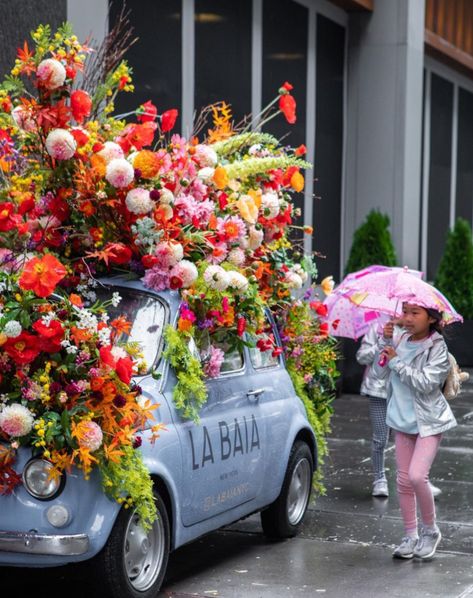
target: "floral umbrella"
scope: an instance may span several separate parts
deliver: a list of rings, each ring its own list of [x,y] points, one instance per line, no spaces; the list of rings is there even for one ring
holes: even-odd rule
[[[394,276],[401,273],[405,273],[410,277],[421,282],[422,272],[405,268],[372,265],[359,271],[348,274],[340,284],[323,302],[327,309],[326,318],[330,328],[330,334],[335,336],[352,338],[356,340],[365,334],[373,323],[377,323],[380,327],[388,320],[390,316],[399,315],[397,301],[389,299],[382,295],[379,297],[380,301],[375,304],[369,304],[365,303],[366,298],[364,289],[368,288],[374,278],[382,274]]]

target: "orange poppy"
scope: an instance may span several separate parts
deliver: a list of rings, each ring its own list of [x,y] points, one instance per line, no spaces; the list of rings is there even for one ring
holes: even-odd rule
[[[53,292],[57,285],[65,276],[67,272],[62,263],[50,254],[46,254],[41,258],[35,257],[28,261],[25,266],[19,280],[19,286],[24,290],[32,290],[38,297],[47,297]]]

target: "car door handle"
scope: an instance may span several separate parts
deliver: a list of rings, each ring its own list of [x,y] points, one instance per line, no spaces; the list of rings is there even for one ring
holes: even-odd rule
[[[261,388],[253,390],[248,390],[246,394],[249,400],[257,401],[260,395],[264,393],[266,389],[264,388]]]

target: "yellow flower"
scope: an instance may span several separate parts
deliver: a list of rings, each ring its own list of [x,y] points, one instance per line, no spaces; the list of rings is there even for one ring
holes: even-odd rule
[[[290,180],[290,183],[293,189],[297,192],[301,192],[304,188],[305,181],[304,180],[304,176],[298,171],[296,171],[292,176]]]
[[[220,166],[218,166],[215,170],[213,177],[213,180],[215,184],[218,189],[223,189],[227,186],[229,179],[228,175],[224,167]]]
[[[334,284],[333,276],[327,276],[321,281],[320,285],[323,291],[326,295],[328,295],[332,293],[334,286],[335,282]]]
[[[249,195],[242,195],[238,201],[236,202],[241,215],[244,220],[254,225],[257,221],[258,215],[258,208],[253,198]]]

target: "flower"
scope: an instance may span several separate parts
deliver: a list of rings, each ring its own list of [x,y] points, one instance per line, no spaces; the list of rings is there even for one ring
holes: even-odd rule
[[[164,112],[161,116],[161,131],[164,133],[169,131],[173,129],[178,116],[178,110],[174,109],[171,109]]]
[[[11,115],[14,121],[19,128],[27,132],[35,131],[36,127],[35,122],[31,116],[31,113],[22,106],[17,106],[12,110]]]
[[[335,284],[333,278],[333,276],[327,276],[321,281],[320,286],[323,292],[327,295],[331,294],[333,290]]]
[[[237,247],[237,248],[232,249],[229,253],[227,259],[230,263],[238,267],[241,267],[244,263],[246,258],[243,250]]]
[[[76,438],[80,447],[89,450],[93,452],[97,450],[101,447],[103,440],[103,434],[102,430],[98,424],[92,421],[87,420],[83,420],[74,426],[72,435]]]
[[[38,341],[38,337],[31,334],[23,330],[17,337],[7,339],[2,348],[5,353],[18,365],[24,365],[33,361],[39,355],[40,351]]]
[[[64,329],[61,323],[57,320],[51,320],[47,325],[41,320],[37,320],[33,325],[33,329],[39,334],[39,346],[42,351],[54,353],[60,350],[62,341],[64,337]]]
[[[247,278],[239,272],[235,271],[227,271],[228,281],[228,286],[234,290],[239,293],[244,293],[248,288],[249,282]]]
[[[217,154],[214,149],[207,145],[200,144],[195,147],[195,151],[194,158],[197,162],[201,168],[207,167],[211,167],[215,166],[218,160]]]
[[[19,280],[19,287],[25,290],[32,290],[38,297],[47,297],[53,292],[57,284],[66,276],[66,270],[60,261],[50,254],[46,254],[41,258],[35,257],[28,261],[25,266]]]
[[[175,199],[173,194],[169,189],[165,188],[164,188],[159,191],[159,199],[161,204],[167,205],[171,205],[173,204]]]
[[[218,189],[224,189],[228,185],[229,179],[226,169],[222,166],[218,166],[215,170],[212,178],[215,184]]]
[[[279,213],[280,210],[279,199],[276,193],[269,192],[262,195],[261,199],[262,203],[262,207],[265,218],[271,219],[276,217]]]
[[[27,435],[32,429],[34,421],[34,417],[30,410],[18,403],[14,403],[9,405],[4,406],[0,414],[0,429],[6,434],[14,438]]]
[[[328,309],[326,305],[323,303],[319,301],[314,301],[310,302],[310,308],[315,311],[318,315],[322,317],[326,317],[328,313]]]
[[[300,289],[303,285],[303,281],[300,275],[292,271],[288,271],[285,276],[285,283],[287,284],[289,288]]]
[[[218,348],[211,344],[208,351],[208,357],[203,369],[206,376],[211,378],[215,378],[219,376],[221,369],[222,364],[224,360],[225,355],[222,349]]]
[[[50,156],[58,160],[66,160],[72,158],[76,150],[77,145],[76,141],[71,133],[64,129],[59,128],[50,131],[46,139],[45,145],[47,151]]]
[[[15,320],[11,320],[5,324],[3,332],[6,336],[10,338],[14,338],[18,337],[21,333],[22,331],[22,327],[20,323],[19,322]]]
[[[187,288],[191,286],[193,282],[197,279],[198,275],[198,270],[194,263],[183,259],[176,264],[172,269],[170,273],[170,280],[171,288]],[[174,280],[174,285],[178,286],[173,286],[173,282]]]
[[[175,266],[182,259],[184,254],[182,245],[179,243],[172,243],[163,241],[158,244],[155,251],[155,255],[158,259],[158,265],[162,268],[167,268]]]
[[[91,111],[92,107],[92,101],[88,93],[82,90],[76,90],[72,92],[70,97],[72,114],[77,123],[81,124],[86,117],[90,116]]]
[[[138,187],[133,189],[128,192],[125,201],[126,205],[129,211],[135,214],[140,215],[148,213],[153,209],[155,205],[153,201],[151,200],[149,191],[140,187]]]
[[[252,225],[249,229],[248,245],[250,249],[255,250],[260,247],[263,242],[264,236],[264,231],[253,226]]]
[[[124,158],[124,153],[121,147],[116,143],[111,141],[107,141],[103,144],[103,148],[98,151],[97,154],[98,155],[105,159],[105,162],[108,163],[112,160],[117,159]]]
[[[210,288],[220,291],[224,291],[228,286],[230,282],[229,276],[225,270],[221,267],[217,265],[208,266],[203,275],[204,280]]]
[[[150,150],[140,150],[135,156],[133,160],[133,165],[134,169],[140,171],[140,178],[151,179],[157,175],[160,167],[160,162],[158,158],[156,153]]]
[[[105,248],[105,252],[107,250],[108,260],[111,264],[118,265],[123,265],[129,263],[132,256],[132,252],[131,249],[122,243],[108,243]]]
[[[241,238],[245,235],[246,231],[246,227],[243,221],[237,216],[231,216],[223,218],[217,218],[217,230],[219,234],[223,237],[225,241],[233,241],[237,240]]]
[[[290,183],[292,187],[296,192],[300,192],[304,189],[304,185],[305,183],[303,175],[298,171],[295,171],[290,180]]]
[[[243,219],[247,222],[254,224],[257,222],[258,214],[258,206],[257,206],[254,198],[249,195],[241,195],[237,203],[240,213]]]
[[[289,124],[294,124],[296,121],[296,103],[294,97],[288,93],[287,94],[281,95],[279,99],[279,109],[284,115],[286,119]]]
[[[128,186],[134,180],[134,170],[132,165],[124,158],[114,158],[107,164],[105,178],[111,185],[117,188],[123,188]]]
[[[157,116],[157,109],[155,105],[149,100],[144,103],[144,104],[140,105],[136,112],[137,120],[140,122],[150,122],[155,120]]]
[[[64,84],[66,77],[66,70],[62,63],[54,59],[46,59],[40,62],[36,70],[36,75],[40,84],[47,89],[52,90],[59,88]]]

